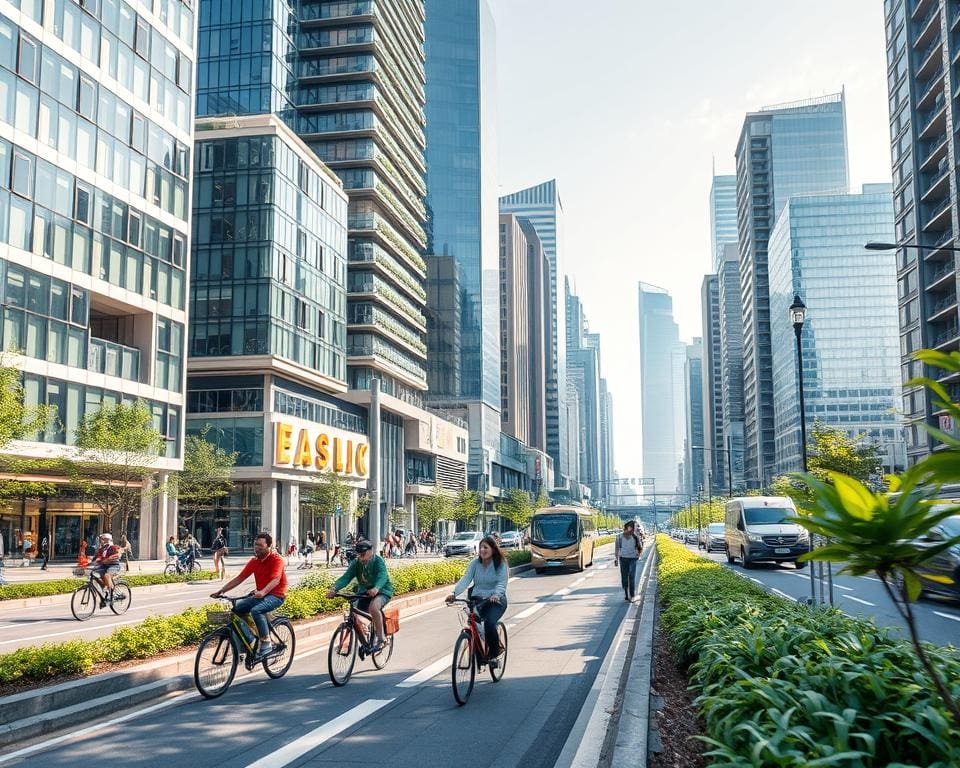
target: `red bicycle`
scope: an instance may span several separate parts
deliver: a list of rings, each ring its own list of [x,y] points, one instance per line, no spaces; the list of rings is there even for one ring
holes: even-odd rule
[[[460,706],[465,705],[473,688],[477,670],[488,664],[487,651],[481,619],[478,609],[488,600],[479,598],[457,599],[451,602],[464,604],[461,619],[463,628],[455,643],[452,666],[452,681],[454,698]],[[493,682],[498,682],[502,677],[506,668],[508,640],[506,628],[503,622],[498,622],[497,626],[500,648],[500,654],[496,657],[499,663],[489,668]]]

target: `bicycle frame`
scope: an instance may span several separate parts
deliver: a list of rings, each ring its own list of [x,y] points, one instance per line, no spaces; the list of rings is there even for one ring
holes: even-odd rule
[[[464,603],[463,612],[467,617],[463,626],[469,633],[471,637],[471,649],[472,653],[476,654],[481,658],[486,658],[487,652],[487,648],[484,633],[480,631],[480,623],[482,620],[477,609],[487,600],[478,601],[471,599],[454,601]]]
[[[371,647],[370,641],[373,636],[372,616],[356,607],[356,603],[365,596],[356,596],[341,594],[337,595],[341,597],[349,602],[349,607],[344,610],[344,622],[349,624],[353,628],[357,635],[360,642],[360,647],[367,653]]]

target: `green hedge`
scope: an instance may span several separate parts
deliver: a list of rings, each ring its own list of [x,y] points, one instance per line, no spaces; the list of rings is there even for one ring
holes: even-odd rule
[[[612,535],[607,535],[605,536],[599,536],[595,541],[594,546],[597,547],[612,543],[616,540],[616,536]]]
[[[70,593],[85,583],[88,579],[72,578],[37,582],[32,582],[0,586],[0,601],[7,600],[39,597]],[[218,577],[214,572],[201,571],[192,574],[174,575],[152,574],[138,575],[122,574],[123,579],[130,587],[137,587],[202,580],[210,580]]]
[[[925,766],[940,768],[960,767],[960,741],[956,724],[952,723],[908,644],[867,620],[852,618],[835,609],[813,609],[769,594],[721,565],[689,552],[682,544],[658,535],[660,597],[664,608],[660,619],[696,692],[714,768],[833,766],[868,768],[878,766]],[[960,698],[960,658],[954,649],[929,647],[931,657],[955,695]]]
[[[151,657],[163,652],[198,643],[208,630],[205,606],[172,616],[151,616],[136,625],[118,628],[109,636],[91,641],[80,640],[21,649],[0,656],[0,683],[6,684],[22,680],[45,681],[60,675],[84,673],[100,662],[117,662]],[[342,610],[343,601],[326,599],[325,593],[333,584],[333,577],[323,572],[307,574],[296,587],[289,590],[285,602],[278,612],[292,619],[302,619]],[[465,571],[468,560],[456,559],[439,562],[424,563],[388,569],[397,595],[457,582]]]

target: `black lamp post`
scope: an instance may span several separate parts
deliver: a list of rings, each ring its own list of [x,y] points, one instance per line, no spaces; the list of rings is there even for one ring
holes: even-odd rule
[[[801,336],[806,314],[806,306],[796,293],[793,302],[789,309],[789,314],[795,330],[799,391],[800,426],[801,432],[801,451],[803,472],[807,472],[807,450],[806,427],[804,393],[804,381]]]

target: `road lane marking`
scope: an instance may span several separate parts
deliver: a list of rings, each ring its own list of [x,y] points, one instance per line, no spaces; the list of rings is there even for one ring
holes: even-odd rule
[[[771,588],[771,591],[780,596],[791,601],[795,601],[795,598],[788,594],[780,590],[775,588]]]
[[[248,765],[247,768],[282,768],[325,743],[372,714],[393,702],[395,699],[372,699],[366,701],[299,738]]]
[[[880,579],[875,577],[867,576],[863,576],[860,578],[862,578],[879,583],[883,583],[884,582]]]
[[[755,577],[749,577],[751,581],[752,581],[758,584],[763,584],[763,582],[757,578]]]
[[[445,670],[451,665],[452,659],[451,653],[440,659],[395,685],[399,688],[406,688],[415,687],[424,682],[428,681]]]
[[[876,607],[875,603],[870,602],[851,595],[844,594],[840,596],[846,598],[871,607]]]
[[[792,575],[809,580],[811,578],[809,575],[797,572],[793,572],[792,571]]]
[[[67,635],[79,633],[82,630],[78,628],[67,631],[46,634],[11,640],[0,641],[0,645],[4,645],[14,643],[22,643],[26,641],[36,640]],[[119,622],[115,622],[107,624],[97,625],[95,628],[102,629],[132,624],[143,622],[142,618]]]
[[[955,615],[938,611],[933,611],[933,613],[939,616],[955,621],[960,622],[960,616]]]
[[[519,620],[527,618],[533,615],[537,612],[545,607],[547,603],[535,603],[520,613],[513,616],[513,620]]]
[[[845,591],[854,591],[853,588],[842,585],[834,581],[833,584],[834,587]]]
[[[569,595],[573,591],[571,587],[565,587],[552,594],[555,596],[562,596]]]
[[[508,582],[513,582],[521,578],[519,577],[521,576],[513,576],[508,579]]]

